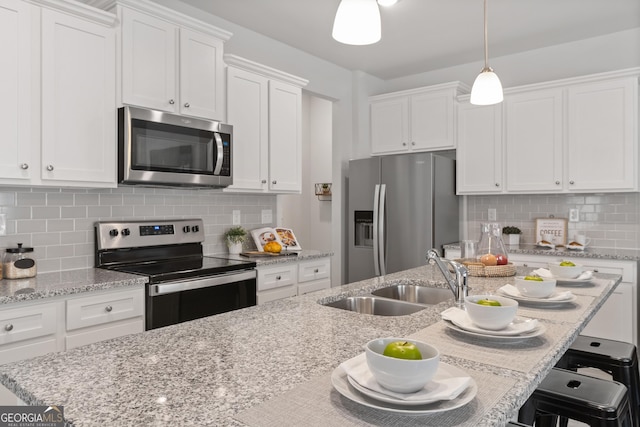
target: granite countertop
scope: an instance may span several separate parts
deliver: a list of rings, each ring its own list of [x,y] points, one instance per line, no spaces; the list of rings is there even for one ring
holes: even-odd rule
[[[262,257],[264,256],[248,257],[240,255],[232,255],[228,254],[220,255],[211,255],[214,256],[223,256],[227,258],[248,261],[246,260],[255,261],[258,267],[268,265],[283,263],[297,262],[299,261],[323,258],[333,256],[333,252],[329,251],[311,250],[294,251],[298,255],[285,255]]]
[[[566,247],[557,247],[554,249],[545,248],[532,244],[521,244],[519,245],[505,245],[508,253],[515,254],[541,255],[548,256],[603,259],[618,260],[640,261],[640,250],[634,249],[624,249],[606,248],[586,247],[583,251],[567,249]],[[460,250],[460,243],[452,243],[443,245],[445,249],[449,249]]]
[[[385,420],[367,421],[371,417],[404,417],[396,425],[433,425],[428,415],[415,418],[363,407],[344,398],[331,388],[329,377],[340,363],[362,352],[362,346],[371,339],[387,336],[407,336],[424,333],[440,333],[432,342],[441,350],[441,360],[478,375],[479,393],[474,401],[456,411],[472,411],[471,419],[454,425],[489,426],[504,425],[543,378],[620,281],[620,276],[598,274],[592,286],[570,288],[578,300],[564,309],[519,308],[519,315],[538,318],[547,328],[543,337],[515,343],[492,345],[480,340],[457,338],[444,325],[439,313],[454,303],[444,302],[407,316],[392,317],[364,315],[320,305],[346,296],[368,294],[375,289],[398,283],[446,287],[439,272],[431,265],[406,271],[180,324],[88,345],[67,351],[0,366],[0,382],[29,405],[64,405],[65,415],[75,426],[119,425],[246,426],[296,425],[292,417],[316,416],[316,421],[307,421],[304,425],[385,425]],[[514,283],[514,278],[486,278],[470,277],[471,294],[491,292],[506,283]],[[323,387],[316,401],[295,407],[297,399],[305,399],[305,387],[319,381]],[[338,412],[333,424],[319,421],[317,410],[323,405]],[[288,410],[268,410],[268,405],[278,402],[294,406]],[[489,389],[497,393],[491,401],[480,400],[480,394]],[[259,417],[255,423],[246,420],[252,412]],[[519,275],[531,269],[519,268]]]
[[[24,279],[6,279],[0,280],[0,305],[34,300],[101,290],[127,287],[145,284],[148,279],[143,276],[113,271],[97,268],[89,268],[51,273],[41,273],[32,278]]]

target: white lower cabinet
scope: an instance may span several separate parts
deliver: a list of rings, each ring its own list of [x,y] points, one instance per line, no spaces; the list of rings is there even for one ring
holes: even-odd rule
[[[71,299],[66,301],[66,323],[65,348],[68,349],[133,333],[142,332],[144,328],[144,294],[138,290],[111,292],[104,294]]]
[[[258,305],[275,300],[303,294],[323,289],[327,289],[331,287],[330,275],[330,258],[318,258],[316,259],[263,266],[258,266],[257,287],[257,303]]]
[[[580,258],[562,257],[562,258],[584,266],[586,269],[601,273],[622,275],[621,282],[580,334],[628,342],[638,345],[637,292],[637,286],[638,264],[634,261],[612,260],[607,260],[592,258]],[[508,259],[516,265],[537,268],[547,268],[548,262],[556,261],[561,257],[553,256],[544,256],[517,254],[510,254]],[[446,250],[446,258],[451,259],[460,258],[460,250]]]

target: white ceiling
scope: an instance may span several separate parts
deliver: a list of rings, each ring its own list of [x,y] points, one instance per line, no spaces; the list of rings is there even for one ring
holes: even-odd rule
[[[352,70],[361,70],[385,80],[466,63],[483,62],[483,0],[402,0],[391,8],[381,8],[382,24],[382,40],[376,44],[367,46],[348,46],[335,41],[331,36],[333,20],[340,0],[183,0],[184,2],[234,23]],[[640,0],[489,0],[488,9],[490,58],[514,53],[640,27]]]

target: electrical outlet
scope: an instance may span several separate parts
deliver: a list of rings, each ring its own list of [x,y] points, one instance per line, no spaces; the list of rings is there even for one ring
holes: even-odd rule
[[[494,221],[497,219],[496,210],[496,209],[491,208],[489,209],[488,210],[488,220],[490,221]]]
[[[569,214],[569,221],[572,222],[578,222],[579,220],[579,210],[577,209],[570,209]]]
[[[235,225],[239,225],[241,222],[241,211],[239,210],[233,210],[232,213],[232,224]]]
[[[265,209],[267,210],[262,210],[262,216],[261,214],[262,220],[262,224],[272,223],[272,210],[270,209]]]

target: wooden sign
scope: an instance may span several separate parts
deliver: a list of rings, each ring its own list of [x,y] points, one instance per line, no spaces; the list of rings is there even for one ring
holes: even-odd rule
[[[538,218],[536,221],[536,242],[551,239],[550,242],[557,246],[565,246],[567,242],[567,218]]]

